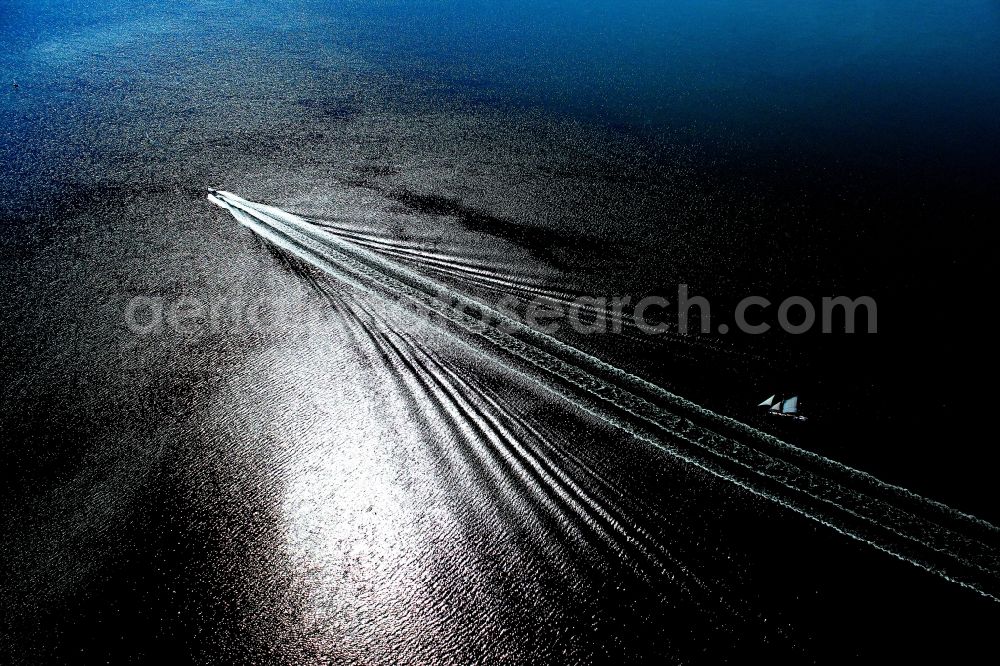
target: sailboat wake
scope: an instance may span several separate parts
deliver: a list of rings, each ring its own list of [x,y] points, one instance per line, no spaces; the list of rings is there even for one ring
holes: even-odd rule
[[[493,363],[569,403],[573,408],[661,451],[873,547],[1000,602],[1000,528],[819,455],[798,448],[744,424],[701,407],[582,350],[523,323],[453,285],[455,280],[488,290],[561,299],[574,297],[530,279],[510,276],[424,248],[295,215],[275,207],[248,201],[228,192],[212,190],[207,198],[270,244],[327,275],[329,284],[319,286],[345,317],[350,332],[394,371],[399,387],[410,396],[414,412],[432,409],[467,440],[486,442],[492,455],[537,487],[542,503],[553,503],[593,535],[666,571],[689,596],[707,595],[705,584],[657,541],[626,526],[633,503],[608,501],[586,489],[563,471],[566,467],[587,471],[586,461],[574,459],[571,446],[553,446],[550,436],[490,387],[469,378],[456,366],[393,324],[394,314],[418,308],[430,323],[474,358]],[[594,473],[589,487],[609,487]],[[521,444],[529,439],[535,443],[530,449]]]

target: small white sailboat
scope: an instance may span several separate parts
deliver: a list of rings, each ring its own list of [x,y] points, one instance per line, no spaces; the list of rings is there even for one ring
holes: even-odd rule
[[[767,413],[770,415],[782,416],[792,418],[796,420],[804,421],[808,418],[799,413],[798,407],[799,401],[798,396],[780,397],[776,394],[759,403],[758,407],[767,407]]]

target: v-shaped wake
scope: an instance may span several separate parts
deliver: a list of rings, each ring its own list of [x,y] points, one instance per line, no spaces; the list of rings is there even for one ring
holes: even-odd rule
[[[992,525],[827,458],[805,451],[739,422],[706,409],[529,326],[433,277],[437,274],[456,273],[498,289],[544,291],[530,282],[501,276],[451,260],[447,256],[331,228],[272,206],[251,202],[225,191],[211,191],[207,197],[260,237],[327,274],[333,281],[386,306],[386,312],[414,306],[435,316],[428,318],[474,354],[492,359],[600,419],[684,461],[907,562],[1000,601],[1000,530]],[[471,410],[490,401],[452,370],[437,366],[433,358],[415,347],[409,353],[439,378],[435,388],[454,409]],[[480,414],[476,419],[489,425],[482,435],[503,438],[504,430]],[[552,483],[560,477],[552,470]]]

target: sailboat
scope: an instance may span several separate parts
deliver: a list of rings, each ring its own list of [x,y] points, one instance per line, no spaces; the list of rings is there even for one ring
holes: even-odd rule
[[[808,419],[799,413],[798,406],[799,400],[798,396],[780,397],[776,394],[759,403],[758,407],[768,407],[767,413],[771,415],[788,417],[796,420],[803,421]]]

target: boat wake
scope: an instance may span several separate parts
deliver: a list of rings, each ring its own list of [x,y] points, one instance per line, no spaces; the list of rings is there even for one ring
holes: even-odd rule
[[[692,597],[711,594],[704,582],[651,536],[638,531],[626,511],[643,509],[614,496],[615,490],[565,445],[554,445],[550,434],[490,388],[482,385],[393,323],[415,310],[475,357],[497,363],[594,417],[672,456],[895,557],[1000,602],[1000,528],[819,455],[798,448],[730,418],[717,414],[519,321],[454,285],[455,281],[489,291],[570,301],[575,295],[426,248],[291,214],[278,208],[248,201],[228,192],[212,190],[207,197],[269,243],[327,275],[331,284],[318,286],[344,315],[353,336],[377,353],[412,400],[413,411],[432,410],[467,441],[485,444],[476,455],[496,458],[482,469],[504,468],[531,483],[538,505],[557,507],[590,535],[654,565]],[[585,485],[564,472],[568,467],[591,475]]]

